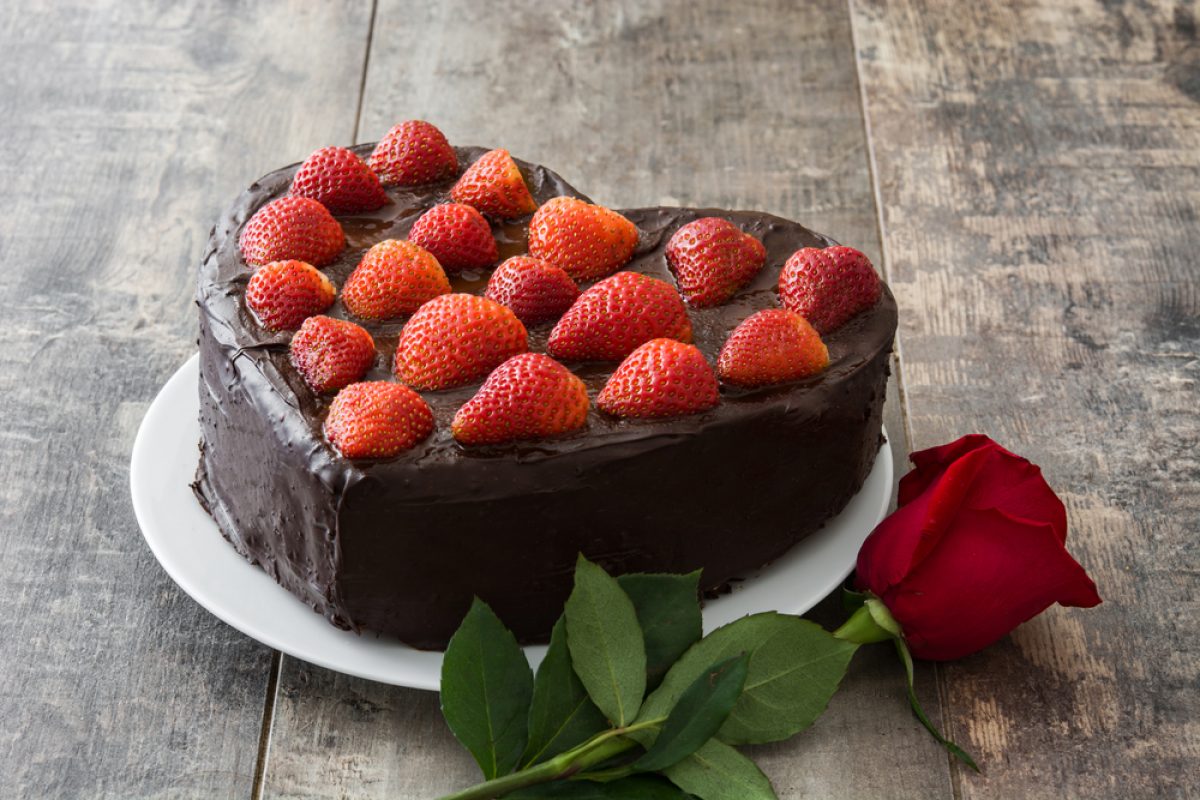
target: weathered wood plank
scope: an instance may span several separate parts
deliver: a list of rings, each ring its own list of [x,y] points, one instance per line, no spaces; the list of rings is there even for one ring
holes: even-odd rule
[[[985,774],[956,773],[963,797],[1193,797],[1200,746],[1200,562],[1195,541],[1200,512],[1200,391],[1200,275],[1195,264],[1200,247],[1200,58],[1195,5],[1115,2],[959,3],[948,0],[853,0],[854,20],[884,213],[883,228],[893,287],[901,301],[901,349],[915,448],[937,444],[971,431],[983,431],[1041,464],[1068,504],[1073,529],[1068,544],[1094,576],[1107,603],[1094,611],[1053,610],[992,649],[942,670],[952,732],[979,755]]]
[[[690,2],[609,4],[520,2],[489,6],[464,2],[420,4],[394,1],[379,6],[363,107],[362,140],[375,139],[401,118],[422,117],[436,122],[454,142],[506,146],[517,156],[548,164],[600,202],[617,205],[688,204],[756,208],[800,220],[878,257],[879,249],[847,9],[837,0],[809,4],[801,14],[782,0],[737,4]],[[434,694],[373,685],[285,658],[263,796],[275,798],[425,798],[475,781],[475,766],[444,728]],[[945,760],[908,715],[892,653],[878,648],[859,657],[843,691],[811,734],[755,752],[784,797],[929,798],[951,794]],[[904,448],[898,402],[893,388],[887,425]],[[937,699],[932,668],[920,676],[927,704],[936,713]],[[831,603],[818,613],[829,624],[840,617]],[[872,750],[870,769],[862,767],[865,741]]]
[[[0,795],[17,798],[248,797],[252,788],[271,653],[211,617],[170,582],[140,538],[129,500],[128,463],[135,430],[159,386],[195,350],[194,268],[217,212],[253,177],[325,143],[351,137],[370,11],[369,1],[319,8],[309,3],[193,4],[112,2],[6,3],[0,11],[0,204],[0,329],[0,389],[6,416],[0,439],[0,595],[4,611],[0,618]]]

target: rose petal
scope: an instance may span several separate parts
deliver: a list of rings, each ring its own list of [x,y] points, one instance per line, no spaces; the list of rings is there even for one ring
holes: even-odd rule
[[[904,505],[920,494],[934,481],[941,476],[949,464],[973,450],[986,446],[996,444],[988,437],[981,434],[970,434],[948,444],[911,453],[909,458],[915,467],[901,479],[899,486],[898,504]]]
[[[990,475],[983,474],[984,467],[990,461],[991,447],[985,446],[970,451],[949,464],[938,480],[930,487],[931,497],[924,526],[925,530],[912,557],[910,571],[916,567],[936,545],[944,533],[952,528],[960,511],[967,503],[969,497],[976,492],[976,485],[991,479]]]
[[[867,590],[881,597],[907,575],[915,553],[924,533],[924,525],[933,492],[930,490],[898,509],[882,521],[867,538],[859,551],[856,568],[856,583],[858,588]]]
[[[985,479],[975,482],[964,504],[975,509],[997,508],[1015,517],[1051,524],[1060,543],[1066,541],[1067,519],[1064,505],[1046,482],[1039,467],[994,443],[985,449],[989,457],[983,469]]]
[[[1051,524],[1020,519],[995,509],[963,508],[954,527],[913,572],[883,595],[883,600],[902,627],[914,656],[940,660],[959,658],[984,648],[1055,602],[1070,606],[1091,607],[1101,602],[1093,582],[1063,546]]]
[[[911,496],[873,531],[860,550],[857,565],[859,586],[880,596],[904,578],[931,551],[945,531],[949,529],[988,456],[985,448],[970,452],[949,464],[937,467],[939,473],[919,495]]]

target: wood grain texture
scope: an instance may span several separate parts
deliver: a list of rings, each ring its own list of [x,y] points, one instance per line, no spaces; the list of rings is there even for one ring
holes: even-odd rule
[[[1122,2],[960,3],[943,0],[853,0],[855,29],[882,201],[884,242],[892,284],[901,305],[901,346],[914,447],[933,446],[969,432],[982,431],[1040,464],[1066,501],[1072,526],[1068,544],[1095,578],[1106,604],[1089,611],[1053,609],[995,647],[941,670],[952,733],[980,757],[983,776],[956,771],[956,794],[970,798],[1195,797],[1200,753],[1200,569],[1196,533],[1200,520],[1200,272],[1196,265],[1200,242],[1200,56],[1195,3]]]
[[[158,388],[195,349],[194,270],[217,212],[254,176],[327,142],[351,137],[370,8],[366,2],[318,8],[305,2],[177,4],[176,2],[5,3],[0,11],[0,201],[5,209],[0,221],[0,389],[6,416],[0,436],[0,642],[0,795],[15,798],[247,797],[251,793],[271,652],[220,623],[179,591],[157,565],[139,534],[129,500],[128,461],[137,425]]]
[[[171,584],[140,540],[128,501],[127,458],[139,420],[158,387],[194,348],[193,271],[211,220],[253,177],[328,144],[377,138],[394,120],[421,115],[441,125],[456,143],[496,144],[555,168],[602,203],[628,205],[674,203],[756,208],[799,220],[863,249],[886,269],[902,306],[901,348],[910,429],[918,448],[980,430],[1038,461],[1069,503],[1072,548],[1097,579],[1107,603],[1095,611],[1053,610],[986,652],[936,671],[925,664],[918,679],[928,708],[944,703],[951,731],[985,763],[983,777],[954,770],[908,715],[891,653],[877,647],[858,656],[844,689],[811,733],[752,751],[784,797],[940,798],[1194,797],[1200,752],[1199,449],[1200,44],[1196,4],[1124,0],[966,4],[937,0],[822,0],[797,11],[790,2],[505,3],[379,1],[360,118],[356,120],[371,3],[113,3],[45,4],[0,10],[0,195],[7,211],[0,221],[0,388],[8,414],[0,438],[0,720],[0,787],[8,797],[148,797],[425,798],[475,780],[474,766],[441,722],[436,695],[373,684],[284,659],[263,785],[253,783],[271,653],[214,620]],[[855,61],[858,52],[885,236],[878,240]],[[887,424],[904,449],[894,383]],[[813,612],[826,625],[841,617],[832,599]]]
[[[838,0],[808,4],[802,13],[783,0],[739,4],[680,2],[594,4],[586,2],[416,3],[383,1],[378,8],[364,98],[360,139],[375,140],[399,120],[418,117],[434,121],[454,143],[504,146],[520,157],[549,165],[599,202],[615,205],[686,204],[760,209],[800,221],[878,257],[879,248],[847,8]],[[473,783],[478,771],[442,723],[435,695],[352,679],[285,658],[262,794],[271,798],[426,798]],[[783,797],[930,798],[951,793],[945,757],[913,722],[904,699],[898,664],[887,647],[861,652],[842,691],[811,733],[753,751]],[[903,426],[894,384],[886,421],[903,464]],[[925,666],[919,679],[926,704],[936,715],[937,699],[933,670]],[[843,619],[833,599],[815,612],[826,625]],[[863,769],[863,748],[871,750],[871,768]]]

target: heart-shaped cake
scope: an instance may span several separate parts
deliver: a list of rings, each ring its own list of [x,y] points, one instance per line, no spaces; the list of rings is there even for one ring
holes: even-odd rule
[[[428,123],[408,121],[375,145],[325,149],[253,183],[215,227],[199,273],[202,441],[195,492],[231,545],[336,626],[393,635],[419,648],[442,648],[477,595],[524,641],[545,640],[569,592],[576,555],[582,553],[613,573],[702,571],[701,589],[714,592],[768,564],[839,512],[860,488],[881,445],[881,414],[897,317],[894,299],[863,255],[789,220],[758,212],[686,208],[609,209],[595,204],[547,168],[515,160],[505,151],[452,146]]]

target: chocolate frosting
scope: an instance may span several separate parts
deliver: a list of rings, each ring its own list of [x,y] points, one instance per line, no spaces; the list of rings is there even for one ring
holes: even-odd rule
[[[782,386],[749,391],[722,387],[722,403],[706,413],[661,421],[619,420],[592,408],[586,429],[560,438],[465,449],[450,436],[451,417],[479,386],[426,394],[438,426],[428,440],[392,460],[346,460],[325,442],[321,428],[332,395],[314,395],[287,360],[291,332],[266,332],[247,309],[243,295],[252,269],[240,257],[236,238],[245,222],[259,207],[287,192],[296,164],[263,177],[242,194],[213,230],[199,275],[202,440],[195,492],[234,548],[339,627],[390,634],[421,648],[443,648],[475,594],[487,601],[522,641],[544,641],[566,598],[577,552],[615,572],[703,570],[702,587],[711,591],[770,562],[841,510],[862,485],[878,450],[889,357],[897,321],[895,301],[885,286],[880,302],[827,336],[831,366],[819,376]],[[627,268],[675,283],[662,253],[673,231],[703,216],[722,216],[764,241],[767,265],[731,302],[714,308],[689,308],[696,344],[713,363],[729,332],[754,311],[779,305],[775,290],[780,268],[795,249],[834,242],[793,222],[759,212],[659,207],[621,210],[639,229],[639,244]],[[391,203],[373,214],[340,217],[348,247],[324,272],[340,287],[368,247],[385,238],[403,238],[422,211],[447,199],[453,180],[421,188],[388,188]],[[518,161],[538,204],[560,194],[585,198],[553,171]],[[366,325],[380,351],[368,379],[391,380],[390,365],[402,321]],[[494,227],[503,258],[525,252],[526,219]],[[583,379],[593,401],[616,364],[568,364]],[[455,291],[483,292],[486,272],[451,277]],[[551,324],[530,329],[530,350],[543,352]],[[460,166],[470,164],[485,150],[459,147]],[[348,317],[339,300],[327,314]]]

